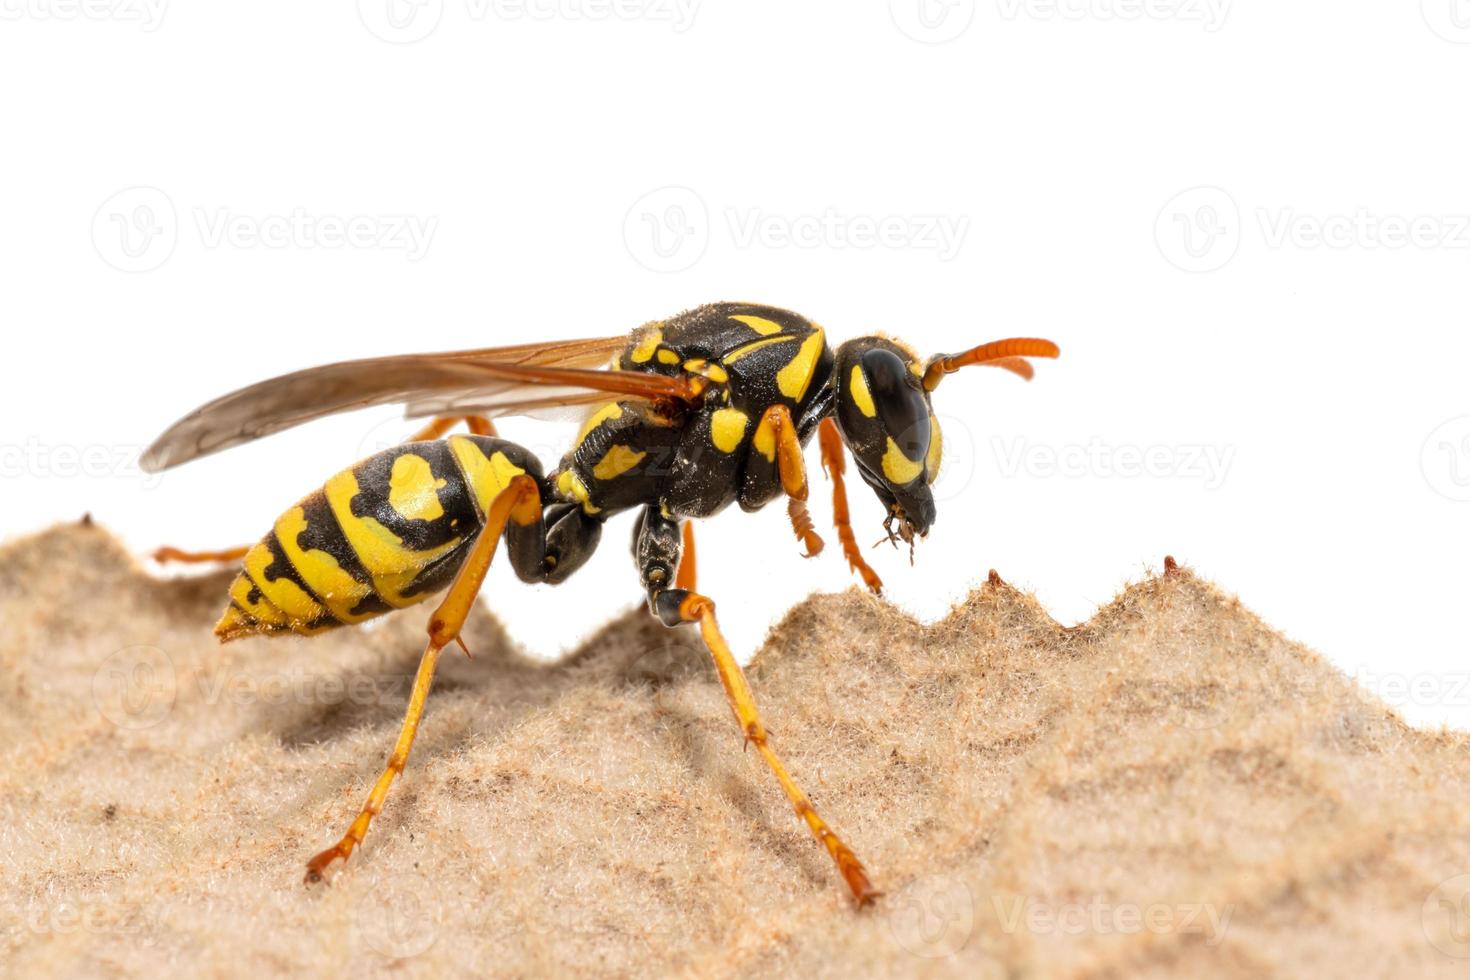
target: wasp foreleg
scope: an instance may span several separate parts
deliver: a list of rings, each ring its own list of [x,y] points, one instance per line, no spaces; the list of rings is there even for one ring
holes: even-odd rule
[[[851,569],[859,574],[869,589],[876,594],[881,594],[883,585],[879,576],[866,562],[857,543],[850,521],[850,513],[845,487],[845,449],[835,421],[830,416],[821,422],[819,432],[822,465],[832,483],[833,521],[845,556]]]
[[[499,542],[509,523],[521,529],[539,525],[543,517],[537,480],[525,474],[514,477],[494,499],[485,517],[485,523],[446,595],[431,618],[428,627],[429,639],[415,677],[401,732],[386,765],[358,815],[338,843],[310,859],[306,877],[307,882],[320,880],[324,870],[338,859],[345,860],[363,840],[371,822],[381,810],[391,784],[406,764],[434,677],[440,652],[450,643],[456,640],[488,571]]]

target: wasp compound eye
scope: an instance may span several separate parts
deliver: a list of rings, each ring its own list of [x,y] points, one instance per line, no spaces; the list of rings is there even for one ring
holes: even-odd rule
[[[921,391],[908,382],[909,373],[905,362],[893,351],[879,348],[867,351],[861,356],[861,363],[877,413],[888,435],[909,460],[923,461],[928,451],[931,436],[929,407]]]

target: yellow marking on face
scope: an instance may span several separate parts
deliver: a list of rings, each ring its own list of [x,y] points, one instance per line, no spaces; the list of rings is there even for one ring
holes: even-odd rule
[[[930,418],[931,428],[931,440],[926,460],[926,478],[928,483],[933,483],[938,475],[942,458],[942,433],[937,419],[931,414]]]
[[[770,415],[764,415],[758,425],[752,440],[752,446],[770,462],[775,462],[776,446],[774,429],[770,422]]]
[[[876,417],[876,408],[864,374],[860,365],[855,364],[851,371],[848,388],[854,403],[862,414],[869,418]]]
[[[496,451],[488,457],[474,440],[463,436],[453,436],[448,440],[451,450],[473,492],[481,515],[487,514],[495,498],[508,487],[513,478],[524,473],[524,469],[516,465],[502,452]]]
[[[659,348],[657,352],[657,358],[659,362],[668,365],[678,364],[680,361],[680,356],[675,352],[667,348]]]
[[[308,593],[288,578],[280,577],[271,582],[265,574],[267,568],[276,560],[270,548],[263,542],[251,548],[244,560],[245,573],[269,603],[275,607],[291,623],[309,623],[321,618],[325,612],[322,606]],[[257,607],[241,602],[242,606],[253,612]]]
[[[641,328],[641,332],[637,335],[638,343],[630,353],[630,358],[636,363],[644,363],[652,359],[663,339],[663,332],[660,324],[651,324]]]
[[[613,480],[638,465],[647,456],[646,452],[636,451],[625,445],[615,445],[610,448],[593,468],[593,476],[600,481]]]
[[[725,364],[729,365],[751,353],[772,344],[788,342],[796,340],[795,336],[777,336],[768,337],[745,344],[724,355],[722,359]]]
[[[372,613],[354,616],[351,611],[372,594],[371,588],[342,568],[336,557],[320,549],[303,550],[299,544],[299,535],[309,527],[303,507],[297,506],[288,511],[277,520],[274,529],[286,556],[301,577],[335,617],[347,623],[358,622],[372,617]]]
[[[561,471],[557,478],[557,489],[564,497],[581,503],[584,512],[590,515],[600,512],[601,508],[594,506],[590,503],[589,492],[580,477],[571,469]]]
[[[727,383],[729,379],[728,374],[724,368],[718,364],[712,364],[703,359],[692,359],[684,362],[683,368],[690,373],[702,376],[714,382],[722,384]]]
[[[575,444],[579,446],[593,430],[605,421],[621,418],[622,408],[619,403],[614,402],[604,406],[589,416],[580,429]]]
[[[350,546],[372,578],[376,593],[391,605],[402,607],[424,600],[425,595],[407,597],[402,594],[428,565],[451,552],[460,545],[462,538],[457,537],[438,547],[420,551],[409,549],[399,537],[375,518],[368,516],[358,517],[352,511],[351,500],[361,492],[355,472],[349,468],[328,480],[324,489],[329,504]]]
[[[752,315],[734,315],[730,319],[743,323],[759,334],[767,336],[779,333],[784,329],[782,325],[766,318]]]
[[[711,419],[711,434],[713,443],[719,451],[729,454],[735,451],[743,440],[748,426],[749,418],[747,414],[735,408],[723,408],[714,412]]]
[[[400,456],[394,461],[390,475],[389,498],[390,506],[406,519],[436,520],[445,514],[438,496],[438,490],[446,486],[447,481],[434,478],[429,462],[421,456],[411,453]]]
[[[889,482],[897,486],[907,485],[924,472],[924,462],[909,460],[890,435],[887,439],[887,448],[881,462],[884,475]]]
[[[817,360],[824,347],[825,341],[823,332],[819,327],[802,344],[798,352],[787,365],[778,371],[776,378],[778,387],[782,394],[794,401],[800,401],[808,389],[816,366]]]

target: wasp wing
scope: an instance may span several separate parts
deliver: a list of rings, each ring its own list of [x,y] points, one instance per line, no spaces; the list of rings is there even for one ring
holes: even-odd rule
[[[590,365],[604,365],[627,344],[627,336],[441,353],[394,356],[343,362],[306,369],[248,386],[203,405],[171,426],[144,453],[140,462],[146,471],[155,472],[328,415],[372,406],[403,403],[419,411],[443,396],[493,407],[499,416],[564,404],[589,404],[612,394],[632,399],[694,399],[696,392],[687,379],[644,373],[594,369]]]

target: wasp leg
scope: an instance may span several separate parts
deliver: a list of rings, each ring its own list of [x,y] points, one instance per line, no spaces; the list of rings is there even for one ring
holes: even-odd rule
[[[450,643],[457,640],[508,523],[523,529],[541,523],[542,513],[539,490],[533,477],[522,474],[512,479],[506,489],[496,496],[485,517],[485,524],[447,594],[429,621],[428,642],[416,673],[405,717],[396,743],[385,768],[355,820],[338,843],[310,859],[305,880],[320,881],[323,871],[338,859],[345,860],[363,840],[371,822],[381,810],[391,784],[406,764],[434,677],[440,652]]]
[[[162,564],[171,562],[184,563],[215,563],[232,562],[244,558],[252,546],[243,546],[211,551],[191,551],[169,546],[158,547],[150,556],[155,561]],[[469,415],[437,417],[405,441],[414,442],[438,439],[460,421],[464,421],[471,432],[478,435],[496,436],[495,427],[489,419],[482,416]]]
[[[823,550],[824,542],[816,532],[806,506],[809,491],[800,439],[789,409],[784,404],[769,407],[762,416],[753,440],[754,449],[764,455],[774,455],[781,486],[788,498],[788,515],[795,534],[807,549],[805,557],[814,557]]]
[[[461,421],[465,422],[470,432],[477,435],[497,436],[497,432],[492,422],[486,417],[474,415],[464,416],[440,416],[433,419],[422,429],[404,441],[409,442],[426,441],[440,438]]]
[[[682,526],[682,554],[678,561],[675,579],[675,587],[690,591],[696,589],[697,573],[696,551],[693,522],[686,520]]]
[[[821,817],[771,747],[747,679],[719,629],[714,612],[714,603],[704,595],[678,587],[668,588],[675,569],[680,567],[680,531],[677,523],[653,506],[642,511],[635,540],[635,554],[639,560],[641,576],[648,591],[650,609],[666,626],[697,622],[746,743],[754,745],[780,784],[796,812],[833,859],[858,905],[868,905],[879,895],[858,858]]]
[[[845,463],[845,449],[835,421],[829,417],[822,421],[819,430],[819,438],[823,468],[832,483],[833,505],[833,521],[845,556],[851,569],[859,574],[869,589],[876,594],[882,594],[882,580],[863,558],[850,523],[850,515],[844,481]]]

